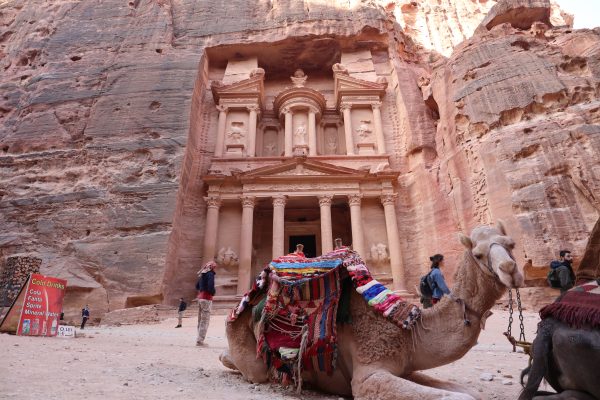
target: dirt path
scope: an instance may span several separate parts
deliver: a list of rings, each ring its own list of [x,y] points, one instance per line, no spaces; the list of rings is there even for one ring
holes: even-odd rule
[[[184,319],[183,328],[174,330],[176,319],[170,319],[156,325],[133,325],[117,327],[91,327],[85,330],[86,338],[71,339],[20,337],[4,334],[0,336],[0,399],[198,399],[329,399],[338,400],[339,396],[328,396],[308,391],[297,397],[292,391],[273,385],[253,385],[245,382],[241,376],[224,368],[217,359],[226,345],[224,330],[224,316],[213,316],[206,341],[207,347],[195,347],[195,321],[191,318]],[[432,376],[453,381],[469,386],[480,392],[482,399],[515,399],[520,389],[518,379],[521,369],[527,365],[527,355],[511,352],[511,347],[502,334],[508,321],[508,312],[496,310],[479,338],[479,343],[459,361],[426,372]],[[532,340],[538,320],[537,314],[525,312],[526,337]],[[479,378],[485,373],[495,374],[494,381],[483,381]],[[512,330],[518,334],[518,319]]]

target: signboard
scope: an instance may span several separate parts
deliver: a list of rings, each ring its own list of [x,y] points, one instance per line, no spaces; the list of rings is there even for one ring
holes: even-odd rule
[[[57,337],[66,338],[74,338],[75,336],[75,328],[72,326],[62,325],[58,325]]]
[[[15,333],[18,335],[37,336],[56,336],[58,329],[63,300],[65,294],[67,281],[60,279],[37,274],[31,274],[2,322],[0,326],[0,331]]]

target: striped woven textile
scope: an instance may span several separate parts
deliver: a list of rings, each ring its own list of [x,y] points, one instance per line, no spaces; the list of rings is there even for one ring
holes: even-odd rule
[[[375,311],[381,314],[400,327],[407,329],[412,328],[421,315],[420,308],[407,302],[372,277],[367,267],[357,253],[344,246],[320,257],[310,259],[292,254],[273,260],[256,279],[252,288],[228,317],[228,322],[234,321],[247,307],[256,305],[266,296],[260,319],[255,324],[254,330],[258,341],[256,355],[262,357],[269,367],[272,379],[284,383],[294,380],[300,389],[302,370],[315,370],[331,374],[335,368],[337,346],[336,317],[343,279],[350,278],[355,289]],[[299,354],[295,359],[291,354]]]

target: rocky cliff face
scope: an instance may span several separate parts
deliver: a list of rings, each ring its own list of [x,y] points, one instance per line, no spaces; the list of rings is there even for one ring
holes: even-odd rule
[[[406,1],[199,1],[191,0],[73,1],[31,2],[14,0],[0,6],[0,256],[33,252],[44,260],[40,272],[69,279],[68,302],[75,314],[82,303],[90,303],[95,317],[112,309],[173,300],[184,290],[188,295],[200,258],[205,212],[200,177],[208,167],[211,150],[206,138],[195,135],[213,118],[204,105],[211,78],[202,67],[206,47],[294,42],[299,56],[312,37],[370,40],[373,36],[386,37],[401,97],[397,105],[402,128],[395,156],[403,173],[400,183],[403,196],[398,211],[406,268],[423,263],[432,252],[458,253],[454,234],[478,223],[504,218],[520,245],[515,255],[543,264],[558,246],[582,250],[598,214],[598,126],[599,32],[550,29],[525,23],[511,25],[511,9],[547,9],[529,22],[565,23],[565,17],[551,10],[548,1],[513,1],[495,12],[500,18],[483,26],[466,42],[495,2],[482,0]]]

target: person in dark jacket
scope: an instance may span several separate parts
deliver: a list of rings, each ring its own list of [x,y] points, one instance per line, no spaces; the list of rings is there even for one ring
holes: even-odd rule
[[[179,298],[180,302],[178,308],[178,323],[176,327],[174,328],[181,328],[182,326],[182,320],[184,312],[185,311],[187,307],[187,303],[185,302],[183,298]]]
[[[82,310],[81,316],[82,314],[82,322],[80,328],[81,329],[83,330],[87,321],[88,320],[90,316],[89,307],[90,306],[86,305],[85,306]]]
[[[433,293],[432,297],[431,302],[434,306],[438,302],[439,302],[443,295],[450,295],[450,291],[447,286],[443,275],[440,269],[444,264],[444,256],[440,254],[436,254],[430,257],[431,265],[431,271],[429,275],[428,282],[431,288]]]
[[[198,291],[197,297],[199,305],[198,320],[198,333],[196,343],[197,347],[204,345],[204,341],[209,324],[213,297],[215,294],[215,269],[217,265],[214,261],[208,261],[198,273],[199,277],[196,285],[197,293]]]
[[[568,250],[561,250],[559,253],[560,259],[552,261],[550,265],[551,271],[549,278],[549,284],[553,287],[559,287],[561,295],[573,287],[575,282],[575,275],[572,268],[572,253]]]

